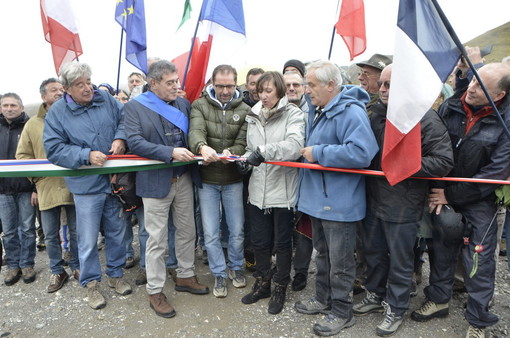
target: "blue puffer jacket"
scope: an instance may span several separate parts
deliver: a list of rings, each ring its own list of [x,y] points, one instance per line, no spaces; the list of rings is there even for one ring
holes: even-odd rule
[[[46,117],[43,138],[44,146],[49,162],[67,168],[76,169],[84,165],[89,165],[89,152],[94,151],[100,151],[105,154],[109,154],[112,143],[115,139],[125,140],[123,117],[123,106],[118,101],[105,91],[96,90],[89,106],[83,106],[74,102],[67,93],[52,105]],[[75,194],[85,194],[112,193],[108,175],[89,175],[87,176],[79,176],[65,177],[66,184],[71,192]]]
[[[370,125],[365,106],[369,99],[368,94],[362,89],[356,86],[346,85],[338,95],[325,107],[321,116],[314,121],[314,113],[310,111],[306,137],[306,146],[313,146],[312,154],[317,164],[329,167],[348,168],[367,168],[378,150],[378,146]],[[348,222],[359,221],[365,217],[366,205],[364,176],[360,175],[318,170],[302,169],[300,175],[298,202],[298,210],[316,218],[333,221]]]

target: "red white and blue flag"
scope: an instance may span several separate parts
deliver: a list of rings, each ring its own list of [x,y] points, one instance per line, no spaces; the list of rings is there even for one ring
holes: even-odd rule
[[[43,29],[45,38],[51,45],[55,69],[57,74],[60,74],[60,69],[63,64],[71,61],[79,57],[83,52],[78,32],[70,2],[66,0],[40,0],[40,6]]]
[[[435,0],[400,0],[394,53],[392,74],[383,152],[382,159],[382,168],[390,184],[394,185],[418,172],[421,167],[421,137],[420,120],[431,107],[441,91],[442,86],[455,67],[461,54],[448,32],[437,11]]]
[[[191,51],[191,58],[185,80],[183,84],[188,99],[192,102],[199,97],[206,82],[210,77],[214,68],[221,64],[233,64],[235,54],[246,41],[245,25],[244,16],[243,5],[241,0],[204,0],[201,8],[197,32],[193,38],[192,48],[186,53],[173,60],[181,72],[185,66],[183,64]],[[185,5],[185,11],[190,9]]]

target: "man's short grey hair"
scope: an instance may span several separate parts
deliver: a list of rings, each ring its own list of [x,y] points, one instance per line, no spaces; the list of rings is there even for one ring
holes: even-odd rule
[[[320,82],[325,85],[329,83],[329,81],[333,81],[336,89],[341,89],[343,82],[341,73],[338,67],[333,63],[329,61],[323,60],[319,60],[311,63],[306,67],[307,74],[310,70],[314,70],[316,78]]]
[[[160,60],[151,64],[151,65],[148,71],[147,78],[149,81],[152,79],[156,80],[158,82],[162,80],[163,76],[164,75],[170,73],[175,73],[177,72],[177,68],[174,64],[169,61],[165,60]]]
[[[1,105],[2,100],[9,97],[14,99],[18,101],[19,105],[23,107],[23,103],[21,98],[18,94],[11,92],[9,92],[2,95],[1,94],[0,103]]]
[[[68,88],[71,87],[74,82],[78,79],[83,77],[90,78],[92,74],[91,68],[88,64],[77,62],[70,62],[63,65],[61,69],[60,77],[60,81],[64,87]]]
[[[39,89],[40,93],[40,95],[45,95],[47,92],[47,88],[46,88],[48,84],[53,83],[61,83],[55,78],[49,78],[43,81],[42,82]]]

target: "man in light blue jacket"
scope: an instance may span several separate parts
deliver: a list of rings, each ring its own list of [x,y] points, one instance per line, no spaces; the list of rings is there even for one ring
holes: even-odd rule
[[[316,285],[316,295],[307,301],[295,303],[296,310],[301,313],[308,314],[330,313],[325,319],[314,324],[314,332],[319,335],[326,336],[338,334],[342,329],[354,325],[351,293],[355,277],[355,263],[354,256],[357,223],[365,217],[366,202],[364,176],[338,172],[303,169],[300,174],[297,205],[300,212],[310,215],[312,222],[313,245],[318,252],[316,259],[317,270]],[[348,168],[366,168],[379,149],[370,125],[365,108],[370,96],[358,86],[342,86],[342,79],[339,67],[328,61],[318,61],[308,65],[306,76],[307,87],[306,91],[316,109],[309,114],[307,127],[305,147],[301,151],[306,163],[316,163],[327,167]]]
[[[61,71],[61,82],[66,92],[63,97],[53,104],[46,116],[43,137],[44,146],[48,159],[54,164],[75,170],[81,166],[103,166],[107,159],[107,154],[123,154],[125,150],[125,136],[123,120],[123,107],[115,98],[105,91],[94,89],[91,80],[91,68],[86,64],[74,62],[63,65]],[[65,177],[66,184],[73,196],[76,207],[77,236],[80,267],[80,284],[87,287],[89,306],[95,309],[103,308],[107,302],[98,290],[102,275],[97,246],[100,223],[104,226],[106,242],[106,273],[108,277],[108,285],[119,294],[124,295],[131,293],[131,286],[122,280],[126,249],[124,244],[125,224],[120,217],[120,205],[116,196],[113,196],[108,174]]]

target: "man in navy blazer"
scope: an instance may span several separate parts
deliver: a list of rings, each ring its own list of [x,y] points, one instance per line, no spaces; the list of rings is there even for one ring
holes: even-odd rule
[[[193,211],[193,183],[200,185],[196,164],[175,166],[168,168],[136,172],[136,193],[143,198],[145,226],[149,236],[147,241],[146,256],[147,289],[151,308],[160,316],[168,318],[175,316],[175,312],[162,292],[166,278],[165,253],[168,247],[168,216],[171,207],[175,228],[175,248],[178,264],[175,291],[185,291],[195,294],[207,294],[209,289],[199,283],[194,271],[194,250],[196,233]],[[188,101],[177,96],[179,81],[176,66],[165,59],[151,64],[147,77],[150,90],[129,101],[125,106],[125,123],[128,146],[133,154],[167,163],[193,161],[193,153],[189,151],[187,139],[190,105]]]

